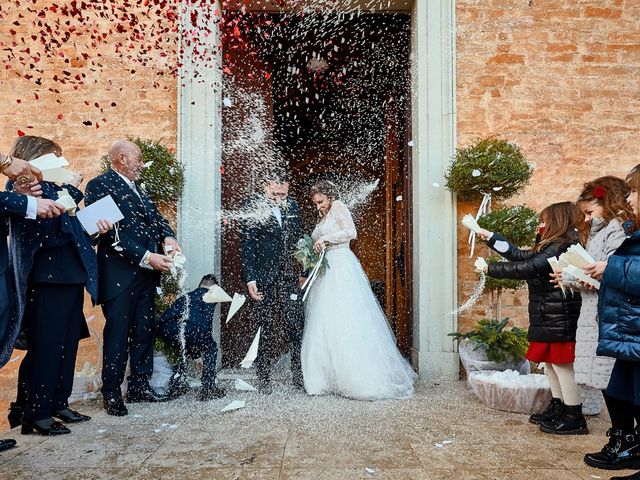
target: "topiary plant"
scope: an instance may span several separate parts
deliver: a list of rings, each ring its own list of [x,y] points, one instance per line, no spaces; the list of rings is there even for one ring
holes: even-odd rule
[[[492,319],[483,318],[477,322],[475,326],[471,331],[464,333],[455,332],[448,334],[459,341],[466,339],[476,344],[474,351],[484,346],[487,350],[487,359],[494,362],[502,362],[511,360],[520,361],[524,358],[529,345],[527,338],[527,331],[514,326],[509,330],[504,330],[509,320],[505,318],[499,321]]]
[[[473,144],[464,148],[458,148],[454,159],[446,175],[446,187],[457,194],[458,198],[462,200],[474,200],[482,198],[484,193],[490,194],[495,199],[507,199],[517,194],[529,181],[532,174],[532,168],[525,160],[520,148],[516,144],[490,137],[478,140]]]
[[[512,243],[519,246],[533,246],[539,222],[539,216],[536,211],[523,205],[517,205],[510,207],[505,207],[482,216],[478,220],[478,224],[484,229],[501,234]],[[485,292],[489,292],[490,296],[489,317],[494,318],[502,318],[502,297],[504,290],[516,291],[526,286],[526,281],[487,277],[485,285]],[[504,260],[500,255],[492,254],[485,259],[489,263],[496,263]]]
[[[517,205],[509,207],[504,207],[481,216],[478,220],[478,224],[485,229],[494,232],[499,232],[512,243],[519,246],[528,246],[533,245],[539,223],[539,214],[534,210],[524,205]]]
[[[141,149],[144,163],[148,166],[141,171],[140,185],[143,189],[157,205],[169,206],[174,205],[180,200],[184,185],[184,166],[177,159],[173,152],[159,142],[137,138],[128,138]],[[110,161],[107,154],[101,158],[103,172],[110,168]]]

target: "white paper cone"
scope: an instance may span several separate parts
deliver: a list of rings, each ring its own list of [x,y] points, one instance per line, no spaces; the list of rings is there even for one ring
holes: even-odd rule
[[[43,171],[48,170],[69,166],[69,163],[64,157],[55,155],[54,153],[50,153],[30,161],[29,163],[39,169]]]
[[[257,357],[260,336],[261,330],[261,326],[257,332],[251,345],[245,357],[240,364],[242,368],[250,368]]]
[[[462,222],[461,222],[463,226],[472,231],[478,234],[481,229],[476,220],[472,215],[468,214],[463,217]]]
[[[221,412],[226,412],[240,409],[245,408],[245,404],[246,405],[245,401],[239,400],[234,400],[223,408],[222,410],[221,408]]]
[[[207,303],[216,303],[231,302],[232,298],[218,285],[213,285],[203,296],[203,301]]]
[[[246,301],[246,296],[235,292],[228,312],[225,323],[228,323],[231,319],[238,311],[242,307]]]
[[[241,391],[257,391],[257,389],[247,382],[241,379],[236,379],[234,386],[235,389]]]
[[[62,189],[58,194],[58,198],[56,202],[64,206],[67,211],[73,212],[78,207],[74,200],[66,189]]]

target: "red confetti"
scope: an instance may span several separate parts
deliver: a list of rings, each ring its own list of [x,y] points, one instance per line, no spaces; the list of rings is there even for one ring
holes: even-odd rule
[[[17,133],[18,136],[21,137],[25,136],[25,132],[24,132],[20,130],[18,130]]]

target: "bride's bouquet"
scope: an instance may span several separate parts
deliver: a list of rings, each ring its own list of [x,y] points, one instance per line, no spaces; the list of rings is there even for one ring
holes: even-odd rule
[[[309,272],[313,270],[320,261],[319,270],[323,270],[329,267],[328,261],[325,256],[316,254],[313,247],[314,243],[312,239],[309,235],[304,235],[304,237],[299,240],[296,245],[296,250],[294,254],[294,258],[301,265],[304,272]]]

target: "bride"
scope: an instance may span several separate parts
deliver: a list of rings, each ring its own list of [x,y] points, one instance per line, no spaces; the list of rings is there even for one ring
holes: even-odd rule
[[[413,386],[416,374],[397,349],[395,339],[384,314],[369,285],[368,279],[358,260],[349,247],[349,242],[357,237],[356,229],[350,212],[344,203],[336,199],[336,187],[332,182],[322,181],[313,186],[311,190],[312,199],[320,214],[320,219],[312,235],[317,253],[325,249],[329,267],[319,275],[311,287],[306,304],[306,321],[302,347],[302,366],[305,388],[308,394],[316,395],[332,393],[355,399],[372,400],[409,397],[413,392]]]

